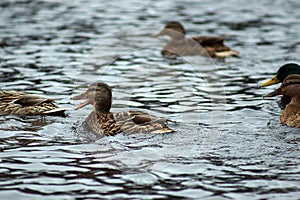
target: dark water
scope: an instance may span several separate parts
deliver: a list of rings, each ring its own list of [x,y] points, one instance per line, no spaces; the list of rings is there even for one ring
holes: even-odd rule
[[[80,124],[92,108],[88,106],[81,110],[68,112],[68,117],[21,117],[9,116],[0,118],[0,199],[7,199],[165,199],[300,199],[300,167],[299,130],[279,125],[280,110],[275,99],[271,100],[261,98],[277,86],[258,90],[257,85],[275,73],[279,66],[287,62],[299,62],[300,46],[300,22],[300,1],[257,1],[253,3],[234,0],[222,1],[154,1],[96,1],[92,0],[58,1],[15,1],[5,0],[0,2],[0,89],[21,90],[50,97],[61,98],[57,102],[62,106],[72,108],[75,102],[70,102],[69,97],[82,91],[92,82],[102,80],[113,87],[113,112],[134,109],[143,110],[172,120],[170,126],[178,131],[174,134],[158,135],[120,135],[100,139],[79,129]],[[166,21],[177,20],[183,22],[190,35],[226,35],[229,39],[226,43],[241,53],[239,58],[230,58],[224,61],[198,57],[187,57],[175,60],[161,58],[160,51],[166,39],[152,37]]]

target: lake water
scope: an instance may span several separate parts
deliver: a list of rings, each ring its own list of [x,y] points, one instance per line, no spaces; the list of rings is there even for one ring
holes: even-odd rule
[[[299,130],[280,125],[279,118],[281,111],[276,102],[280,98],[264,99],[264,95],[278,87],[258,88],[259,84],[273,75],[280,66],[288,62],[299,62],[300,46],[300,2],[296,0],[286,1],[257,1],[252,3],[238,0],[218,1],[201,0],[129,1],[105,1],[83,0],[67,1],[29,0],[2,0],[0,4],[0,89],[18,90],[60,99],[56,102],[63,107],[73,108],[78,102],[70,102],[70,97],[83,91],[94,81],[104,81],[113,88],[113,111],[140,110],[171,119],[170,127],[177,129],[177,133],[160,135],[151,134],[122,135],[100,138],[81,129],[81,123],[92,109],[90,105],[78,111],[70,110],[67,117],[22,117],[10,116],[0,117],[0,199],[184,199],[300,199],[300,139]],[[152,37],[170,20],[182,21],[190,35],[225,35],[228,39],[225,43],[240,52],[240,56],[221,60],[198,57],[184,57],[173,60],[161,57],[160,51],[167,39]]]

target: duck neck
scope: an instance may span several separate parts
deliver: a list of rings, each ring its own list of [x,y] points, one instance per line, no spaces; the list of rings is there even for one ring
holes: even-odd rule
[[[103,101],[95,102],[94,105],[94,111],[99,114],[108,114],[110,112],[111,104],[111,100],[105,100],[107,101]]]

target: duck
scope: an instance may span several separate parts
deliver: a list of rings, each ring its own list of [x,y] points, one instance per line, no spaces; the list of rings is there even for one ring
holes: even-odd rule
[[[167,126],[167,120],[163,118],[148,114],[144,112],[138,111],[112,112],[110,111],[112,104],[112,90],[109,85],[103,82],[96,82],[91,84],[87,90],[83,93],[79,95],[71,97],[72,100],[85,100],[74,108],[77,110],[90,104],[92,104],[94,108],[92,112],[88,116],[85,120],[83,124],[84,128],[92,132],[97,135],[102,136],[111,136],[115,135],[119,133],[127,134],[140,133],[170,133],[176,131]]]
[[[47,98],[38,95],[30,94],[25,92],[13,91],[4,90],[0,90],[0,116],[15,115],[21,116],[34,115],[48,115],[61,116],[65,116],[65,111],[69,109],[66,108],[62,108],[54,104],[55,99]]]
[[[156,37],[161,36],[168,36],[172,39],[166,44],[161,52],[162,55],[166,57],[181,56],[189,56],[200,55],[209,57],[220,58],[225,58],[231,56],[236,56],[240,53],[238,51],[230,49],[229,47],[224,44],[224,37],[218,36],[214,37],[208,36],[198,36],[190,38],[186,37],[186,31],[184,27],[180,22],[176,21],[172,21],[167,23],[166,23],[165,27],[157,34],[155,35]]]
[[[296,128],[300,128],[300,75],[296,74],[291,74],[293,75],[288,75],[284,80],[281,85],[278,89],[266,95],[266,97],[271,97],[279,95],[285,95],[291,97],[291,101],[286,106],[282,112],[280,118],[281,123],[288,126]]]
[[[299,65],[296,63],[286,63],[280,67],[275,75],[270,79],[264,82],[260,85],[260,87],[264,87],[280,83],[282,83],[287,77],[288,76],[292,74],[299,74],[300,76],[300,65]],[[292,98],[286,95],[283,95],[279,103],[279,105],[282,109],[286,108],[284,107],[289,104]]]

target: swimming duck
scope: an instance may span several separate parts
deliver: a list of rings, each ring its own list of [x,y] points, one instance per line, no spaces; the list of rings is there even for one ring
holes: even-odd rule
[[[239,54],[239,52],[231,49],[224,44],[224,37],[217,37],[201,36],[189,38],[186,37],[186,33],[185,29],[181,23],[176,21],[171,21],[166,24],[163,30],[155,36],[161,36],[165,35],[170,37],[171,39],[165,46],[161,52],[163,56],[175,56],[180,55],[178,56],[198,55],[223,58],[230,56],[235,56]]]
[[[297,128],[300,128],[300,75],[293,74],[288,76],[287,76],[284,80],[280,88],[279,88],[273,92],[265,96],[268,97],[272,97],[278,95],[285,95],[291,97],[291,99],[290,103],[286,106],[281,115],[280,119],[282,124]]]
[[[109,112],[112,104],[112,91],[110,87],[106,84],[102,82],[96,82],[91,85],[87,90],[87,91],[80,95],[71,97],[72,100],[85,100],[84,102],[78,105],[75,109],[79,109],[87,105],[92,104],[94,107],[94,109],[85,120],[84,126],[89,130],[96,134],[102,135],[114,135],[120,133],[125,133],[129,134],[134,133],[169,133],[175,131],[167,126],[167,120],[159,117],[142,112],[138,111],[117,112],[117,113]]]
[[[263,87],[279,83],[282,83],[285,79],[288,76],[292,74],[300,74],[300,67],[298,64],[294,63],[287,63],[279,68],[275,76],[271,79],[261,84],[260,87]],[[292,98],[286,95],[283,95],[279,104],[282,109],[284,109],[286,105],[287,105],[290,103],[291,99]]]
[[[64,111],[68,110],[64,108],[61,108],[53,103],[55,99],[46,98],[36,95],[25,93],[26,92],[10,91],[0,90],[0,116],[9,115],[60,115],[64,116]]]

